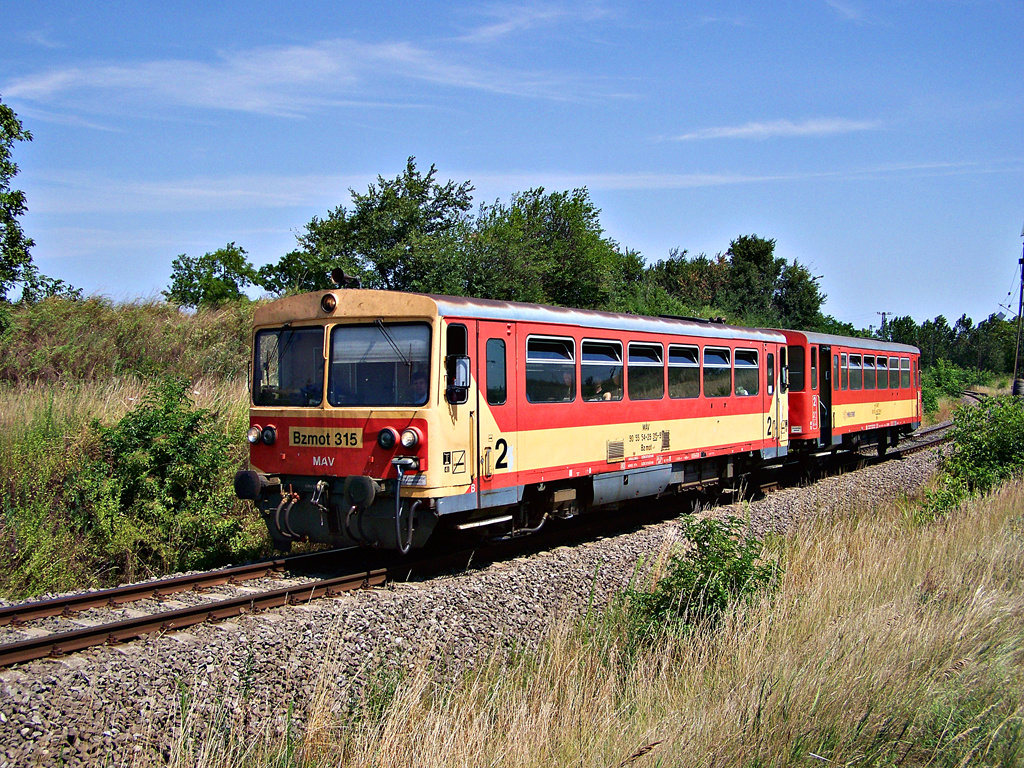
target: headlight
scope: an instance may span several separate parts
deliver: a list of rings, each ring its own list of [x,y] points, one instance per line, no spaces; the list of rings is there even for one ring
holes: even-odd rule
[[[277,435],[276,430],[273,426],[268,426],[263,428],[261,435],[261,439],[264,444],[268,446],[272,445],[275,443]]]
[[[420,443],[420,435],[418,430],[414,428],[406,428],[401,435],[401,443],[404,448],[409,449],[415,448]]]
[[[337,298],[332,294],[328,293],[323,296],[320,303],[322,310],[326,313],[332,313],[337,306]]]
[[[380,447],[385,450],[390,450],[394,448],[398,440],[398,433],[393,428],[387,427],[378,432],[377,442]]]
[[[248,429],[247,434],[247,439],[250,444],[255,444],[260,441],[261,437],[261,429],[258,425],[253,425]]]

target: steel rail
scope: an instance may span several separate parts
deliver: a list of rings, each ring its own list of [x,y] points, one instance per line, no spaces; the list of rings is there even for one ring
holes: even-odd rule
[[[52,634],[0,646],[0,667],[51,656],[57,656],[95,646],[129,640],[159,631],[177,631],[199,623],[230,618],[291,604],[305,603],[318,598],[334,596],[361,588],[383,584],[386,578],[386,570],[378,569],[323,580],[300,586],[294,586],[236,598],[231,598],[200,606],[193,606],[76,630]]]
[[[279,558],[251,564],[232,566],[202,573],[179,576],[111,588],[0,607],[0,626],[12,625],[17,626],[29,621],[56,615],[70,615],[89,608],[112,607],[149,598],[160,600],[172,594],[225,584],[234,584],[262,577],[307,563],[320,561],[332,555],[337,549]]]
[[[924,450],[938,446],[951,441],[953,436],[945,434],[940,437],[931,439],[923,442],[912,445],[908,445],[904,447],[899,447],[893,451],[892,456],[905,456],[920,452]]]

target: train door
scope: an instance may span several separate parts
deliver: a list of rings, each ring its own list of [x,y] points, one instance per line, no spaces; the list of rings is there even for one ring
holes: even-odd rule
[[[780,393],[778,384],[779,376],[778,372],[777,347],[764,343],[762,347],[762,353],[765,364],[765,385],[763,389],[762,411],[766,416],[766,426],[763,438],[766,442],[770,453],[764,455],[777,454],[783,425],[781,420]]]
[[[446,485],[466,488],[466,493],[474,493],[476,486],[476,470],[473,461],[475,439],[475,417],[476,405],[471,395],[470,381],[474,354],[475,322],[459,320],[448,321],[444,326],[443,368],[444,372],[444,399],[451,422],[450,430],[442,452],[442,462]]]
[[[818,406],[818,419],[820,426],[820,445],[827,447],[832,444],[832,388],[838,384],[837,365],[831,365],[831,347],[827,345],[820,345],[818,358],[820,369],[819,389],[817,394]]]
[[[789,440],[789,404],[786,392],[780,385],[784,375],[789,376],[783,373],[788,364],[787,345],[783,343],[774,348],[778,355],[778,367],[774,375],[773,386],[775,390],[775,401],[777,432],[780,451],[784,453],[787,449]]]
[[[517,427],[518,373],[516,363],[516,324],[509,322],[479,321],[478,326],[477,356],[478,408],[477,462],[479,482],[479,508],[514,505],[519,501],[517,487],[514,481],[518,458]]]

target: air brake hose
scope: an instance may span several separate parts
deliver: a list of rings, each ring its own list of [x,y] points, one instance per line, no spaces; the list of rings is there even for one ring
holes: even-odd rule
[[[407,533],[404,543],[401,528],[401,497],[400,493],[405,469],[415,466],[415,460],[407,457],[397,457],[392,460],[392,464],[396,467],[398,476],[395,493],[395,521],[396,543],[401,554],[407,554],[411,548],[413,533],[413,527],[414,511],[417,505],[416,501],[411,505],[408,515]]]

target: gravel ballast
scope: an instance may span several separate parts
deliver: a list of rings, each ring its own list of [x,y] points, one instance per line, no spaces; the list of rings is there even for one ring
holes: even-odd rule
[[[355,593],[165,635],[0,670],[0,767],[40,764],[93,765],[141,765],[165,761],[182,738],[182,728],[194,728],[198,739],[220,719],[245,725],[245,730],[301,733],[307,709],[325,678],[338,686],[333,695],[340,700],[392,663],[410,664],[443,658],[455,668],[476,658],[501,638],[535,645],[555,619],[573,617],[593,601],[601,605],[630,581],[638,563],[679,539],[679,522],[667,521],[631,533],[549,551],[452,576]],[[778,491],[744,509],[755,533],[786,532],[797,522],[823,512],[833,514],[856,507],[870,507],[916,491],[934,471],[937,453],[929,451],[818,482],[810,487]]]

